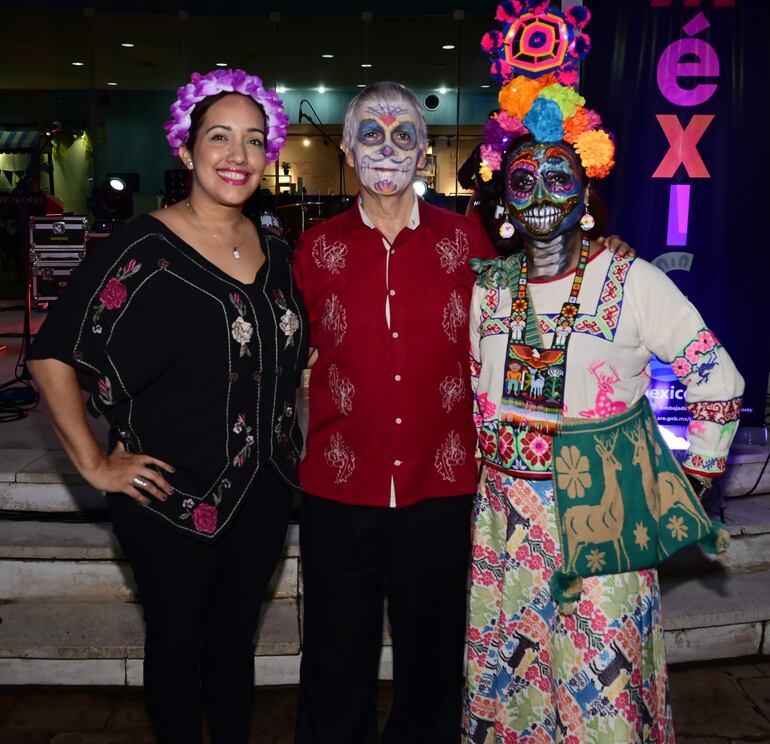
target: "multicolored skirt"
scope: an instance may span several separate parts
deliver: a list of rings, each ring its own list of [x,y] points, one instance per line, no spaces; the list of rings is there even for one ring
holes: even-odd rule
[[[549,580],[561,562],[551,480],[524,480],[491,468],[485,468],[475,503],[472,581],[469,613],[467,682],[463,718],[463,741],[467,744],[534,744],[560,742],[567,744],[674,743],[657,575],[654,569],[585,579],[582,598],[573,615],[561,616],[549,592]]]

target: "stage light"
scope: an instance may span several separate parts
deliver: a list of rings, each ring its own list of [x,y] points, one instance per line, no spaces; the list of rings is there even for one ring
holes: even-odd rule
[[[276,92],[280,94],[285,93],[287,89],[284,85],[278,84],[276,87]]]
[[[324,94],[326,91],[326,90],[325,86],[321,85],[317,88],[317,92],[320,94]]]
[[[304,138],[302,142],[303,146],[307,147],[308,146],[311,144],[309,138]]]
[[[357,84],[357,87],[360,88],[365,88],[366,86],[366,84]]]
[[[444,44],[442,47],[443,50],[451,50],[455,49],[455,45],[451,44]]]
[[[85,63],[81,61],[73,61],[72,64],[72,66],[80,67],[84,66]]]
[[[113,173],[106,176],[104,181],[93,190],[90,207],[95,218],[102,220],[124,220],[130,218],[133,214],[133,193],[139,191],[139,173],[125,173],[117,174]]]
[[[482,84],[480,87],[483,89],[487,89],[491,87],[490,84]]]
[[[412,186],[415,192],[418,196],[423,197],[426,193],[428,188],[426,182],[421,180],[417,180],[413,182]]]
[[[216,61],[215,66],[224,68],[228,66],[228,63],[226,62],[217,62]]]
[[[118,83],[113,81],[109,81],[111,82],[107,82],[107,85],[111,87],[115,87],[118,86]]]
[[[438,91],[441,95],[442,93],[442,95],[447,93],[448,91],[449,90],[445,87],[443,86],[438,89]]]
[[[135,44],[131,42],[123,42],[122,44],[121,42],[121,46],[125,48],[134,48]]]
[[[363,63],[360,65],[362,69],[363,68],[367,69],[372,67],[372,64],[368,63]]]
[[[320,56],[325,59],[333,59],[335,55],[327,53]]]

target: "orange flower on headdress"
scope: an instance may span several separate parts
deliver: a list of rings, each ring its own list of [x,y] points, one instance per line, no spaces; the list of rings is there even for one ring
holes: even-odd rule
[[[563,124],[564,130],[564,140],[573,146],[581,133],[590,129],[590,121],[586,109],[582,106],[577,106],[573,115],[565,119]]]
[[[590,178],[604,178],[610,171],[614,165],[615,145],[608,133],[603,130],[589,130],[579,134],[574,144],[574,149],[578,153],[586,174]]]
[[[529,111],[535,99],[540,93],[543,88],[556,82],[553,74],[547,74],[537,78],[532,78],[522,75],[518,75],[512,79],[501,88],[498,98],[501,107],[511,115],[522,121]]]

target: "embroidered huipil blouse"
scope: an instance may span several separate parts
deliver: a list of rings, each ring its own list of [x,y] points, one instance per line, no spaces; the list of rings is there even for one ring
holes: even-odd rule
[[[618,258],[604,248],[589,259],[579,297],[579,311],[567,351],[564,415],[571,418],[605,418],[624,411],[644,396],[650,380],[647,366],[652,354],[672,365],[673,371],[686,387],[685,402],[692,420],[688,427],[689,449],[682,465],[687,472],[716,477],[724,472],[728,450],[737,428],[744,384],[733,362],[695,308],[664,273],[642,259]],[[474,391],[474,416],[478,428],[480,455],[485,462],[524,477],[547,477],[551,465],[551,437],[535,432],[522,432],[518,439],[507,431],[500,436],[499,415],[511,312],[511,291],[488,280],[487,286],[474,286],[471,307],[471,368]],[[559,312],[569,293],[574,271],[550,280],[529,280],[528,290],[545,346],[550,348]],[[557,460],[557,470],[574,468],[576,464]]]
[[[149,507],[136,507],[180,530],[210,541],[219,535],[236,513],[262,465],[270,461],[287,483],[293,484],[302,444],[295,408],[295,395],[307,354],[307,327],[305,310],[293,280],[289,245],[275,237],[260,233],[266,259],[252,284],[242,284],[217,268],[155,218],[143,215],[95,248],[77,269],[64,295],[52,307],[32,347],[30,358],[55,358],[75,367],[91,392],[87,405],[91,413],[107,417],[113,437],[122,441],[130,452],[143,453],[162,459],[176,468],[174,473],[162,473],[175,490],[165,503],[152,498]]]
[[[472,493],[476,483],[475,445],[470,384],[467,368],[469,303],[475,276],[468,266],[470,257],[496,255],[481,227],[469,219],[417,199],[408,225],[391,244],[374,227],[358,203],[344,213],[302,234],[294,261],[295,274],[309,311],[311,344],[320,352],[311,374],[309,393],[309,424],[305,457],[300,466],[300,486],[310,494],[351,504],[402,507],[430,498]]]

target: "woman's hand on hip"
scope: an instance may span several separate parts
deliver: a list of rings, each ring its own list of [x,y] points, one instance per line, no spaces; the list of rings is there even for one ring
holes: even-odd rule
[[[110,493],[124,493],[139,503],[145,505],[151,503],[148,495],[164,502],[174,489],[153,466],[171,473],[175,470],[172,466],[159,459],[144,454],[132,454],[126,451],[125,447],[120,441],[111,454],[107,455],[92,469],[83,473],[84,477],[94,488]]]

